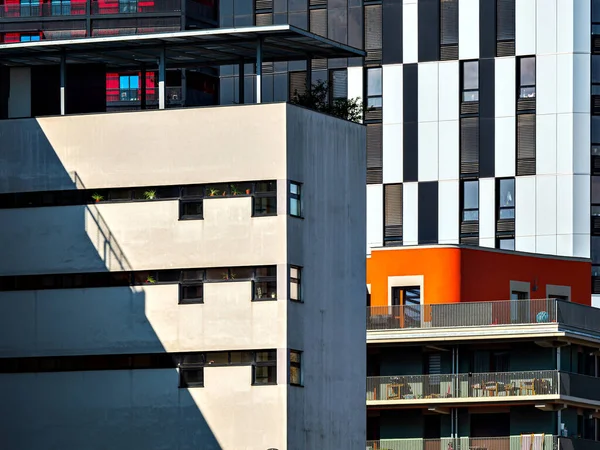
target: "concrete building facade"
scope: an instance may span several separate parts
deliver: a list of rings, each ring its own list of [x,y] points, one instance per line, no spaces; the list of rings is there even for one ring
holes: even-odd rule
[[[365,196],[365,127],[284,104],[70,116],[0,121],[0,211],[2,260],[0,267],[0,387],[3,445],[7,448],[201,448],[246,449],[361,448],[364,444],[364,276]]]

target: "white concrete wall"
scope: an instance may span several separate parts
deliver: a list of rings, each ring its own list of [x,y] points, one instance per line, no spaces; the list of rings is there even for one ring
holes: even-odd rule
[[[288,119],[288,177],[303,184],[305,219],[288,218],[288,263],[303,266],[302,283],[304,304],[288,303],[288,348],[303,350],[304,388],[290,386],[288,393],[288,431],[287,446],[279,449],[356,449],[364,447],[366,437],[364,388],[366,376],[365,308],[366,304],[365,279],[366,213],[365,209],[366,159],[365,128],[329,117],[311,114],[306,109],[290,108]]]
[[[2,447],[8,449],[83,449],[90,450],[163,449],[198,450],[286,448],[284,414],[286,386],[251,386],[251,366],[237,367],[211,367],[204,370],[204,388],[178,389],[178,374],[176,369],[76,372],[0,375],[0,397],[2,401]]]

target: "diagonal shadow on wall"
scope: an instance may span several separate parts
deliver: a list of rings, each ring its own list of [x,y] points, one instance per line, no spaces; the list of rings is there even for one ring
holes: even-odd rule
[[[103,449],[221,449],[220,445],[188,389],[179,389],[177,369],[0,374],[0,447],[8,449]],[[0,292],[0,357],[106,354],[165,353],[165,348],[146,315],[149,289],[161,289],[165,286],[149,286]],[[132,270],[127,258],[96,205],[8,209],[0,209],[0,275],[123,271]],[[35,119],[0,121],[0,193],[82,188],[82,180],[65,168]]]

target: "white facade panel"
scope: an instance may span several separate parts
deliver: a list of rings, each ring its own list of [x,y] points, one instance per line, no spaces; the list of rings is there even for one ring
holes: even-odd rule
[[[572,256],[584,258],[591,258],[590,251],[590,234],[574,234],[573,237],[573,254]]]
[[[515,20],[516,24],[515,33],[515,47],[516,55],[532,55],[536,53],[536,0],[516,0],[515,7]]]
[[[407,3],[405,2],[403,6],[402,22],[403,42],[403,63],[414,63],[418,62],[418,5],[416,2],[412,3]]]
[[[521,176],[516,178],[515,185],[515,233],[517,237],[535,236],[536,228],[536,184],[534,176]],[[532,247],[535,248],[535,241]]]
[[[590,113],[591,80],[591,62],[589,54],[574,54],[573,57],[573,111],[580,113]]]
[[[31,117],[31,67],[10,67],[8,110],[8,118],[16,118]]]
[[[556,176],[552,175],[536,175],[536,234],[538,236],[552,236],[556,234],[557,230],[557,185]]]
[[[590,174],[590,155],[591,147],[590,124],[590,116],[587,114],[577,113],[573,115],[573,145],[572,149],[573,155],[573,172],[576,174]]]
[[[555,113],[557,106],[557,55],[544,55],[536,57],[536,112],[538,116],[542,114]]]
[[[438,120],[438,62],[431,62],[429,63],[422,63],[418,64],[418,122],[429,122]]]
[[[459,61],[446,61],[438,63],[439,83],[438,87],[439,103],[439,121],[452,120],[457,120],[459,117],[459,88],[460,84],[459,77]]]
[[[514,115],[510,117],[495,118],[495,173],[496,177],[511,177],[515,176],[516,168],[516,120]]]
[[[479,241],[479,245],[480,247],[495,248],[496,244],[496,239],[494,238],[482,238],[480,237]]]
[[[557,112],[562,113],[569,113],[573,112],[574,104],[574,89],[573,54],[559,54],[557,57],[557,64],[556,68],[557,74],[557,88],[556,92],[557,104]],[[589,104],[589,94],[587,103]]]
[[[560,174],[569,174],[573,173],[573,160],[574,156],[573,147],[574,140],[573,131],[574,114],[556,114],[556,120],[556,172]]]
[[[590,53],[591,39],[590,40],[591,31],[591,0],[573,0],[568,3],[573,5],[573,22],[574,20],[573,29],[574,34],[573,45],[573,52],[578,53]]]
[[[515,239],[515,251],[534,253],[536,252],[536,236],[519,236],[517,235]]]
[[[555,174],[557,170],[556,162],[557,160],[557,121],[556,114],[536,115],[536,174],[544,175],[545,174]]]
[[[544,236],[536,236],[536,253],[552,255],[557,255],[557,239],[555,235],[546,235]]]
[[[459,0],[459,60],[472,59],[479,59],[479,0]]]
[[[558,234],[556,238],[556,243],[557,247],[556,251],[556,255],[563,256],[573,256],[573,249],[574,239],[572,234]]]
[[[589,175],[574,175],[573,180],[573,213],[574,233],[589,235],[590,233],[590,197],[591,181]]]
[[[383,185],[366,185],[367,193],[367,248],[369,251],[371,247],[378,247],[383,245]]]
[[[383,115],[382,120],[383,124],[395,124],[403,122],[403,66],[398,63],[393,65],[382,65],[383,99]]]
[[[459,244],[459,180],[450,180],[448,181],[440,181],[438,185],[439,190],[438,195],[438,240],[440,244]]]
[[[403,127],[400,122],[395,124],[383,124],[383,184],[398,183],[403,182]]]
[[[459,178],[459,133],[460,129],[458,120],[453,120],[449,121],[439,121],[439,147],[438,151],[439,155],[439,180],[453,180]]]
[[[439,161],[438,156],[438,122],[424,122],[418,124],[418,181],[434,181],[438,179],[438,165]]]
[[[537,0],[536,17],[537,44],[536,51],[537,55],[554,54],[557,52],[557,47],[556,43],[557,35],[557,1]]]
[[[574,199],[573,194],[573,184],[574,180],[572,175],[557,175],[556,180],[556,201],[558,206],[557,215],[557,224],[556,231],[558,235],[564,235],[568,236],[572,235],[574,231],[573,212]]]
[[[557,0],[555,7],[557,16],[556,18],[557,48],[557,53],[572,53],[574,44],[575,32],[574,28],[575,22],[575,8],[574,3],[576,3],[580,0]]]
[[[480,238],[495,238],[495,228],[496,216],[495,211],[496,207],[495,196],[495,178],[479,178],[479,234]]]
[[[403,245],[418,245],[418,183],[411,183],[403,183]]]
[[[516,79],[515,75],[516,71],[516,59],[512,57],[498,58],[495,61],[495,116],[499,117],[514,116],[516,109],[516,97],[515,95],[516,89],[515,85]]]

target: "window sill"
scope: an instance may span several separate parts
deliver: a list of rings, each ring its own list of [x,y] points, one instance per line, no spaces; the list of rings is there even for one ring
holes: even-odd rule
[[[251,218],[252,217],[254,218],[267,217],[273,217],[277,216],[277,213],[269,213],[267,214],[252,214]]]
[[[203,216],[180,216],[178,220],[181,221],[198,220],[203,220]]]
[[[275,382],[271,382],[267,383],[252,383],[253,388],[254,387],[267,386],[275,386],[278,384]]]
[[[252,302],[271,302],[276,301],[279,299],[270,297],[268,298],[254,298],[253,297]]]
[[[305,219],[304,216],[301,216],[289,214],[287,215],[292,218],[304,220]]]
[[[181,298],[178,302],[179,305],[187,305],[200,304],[204,304],[203,299],[185,300],[181,300]]]
[[[294,387],[303,388],[304,388],[304,385],[302,384],[290,383],[289,385]]]

